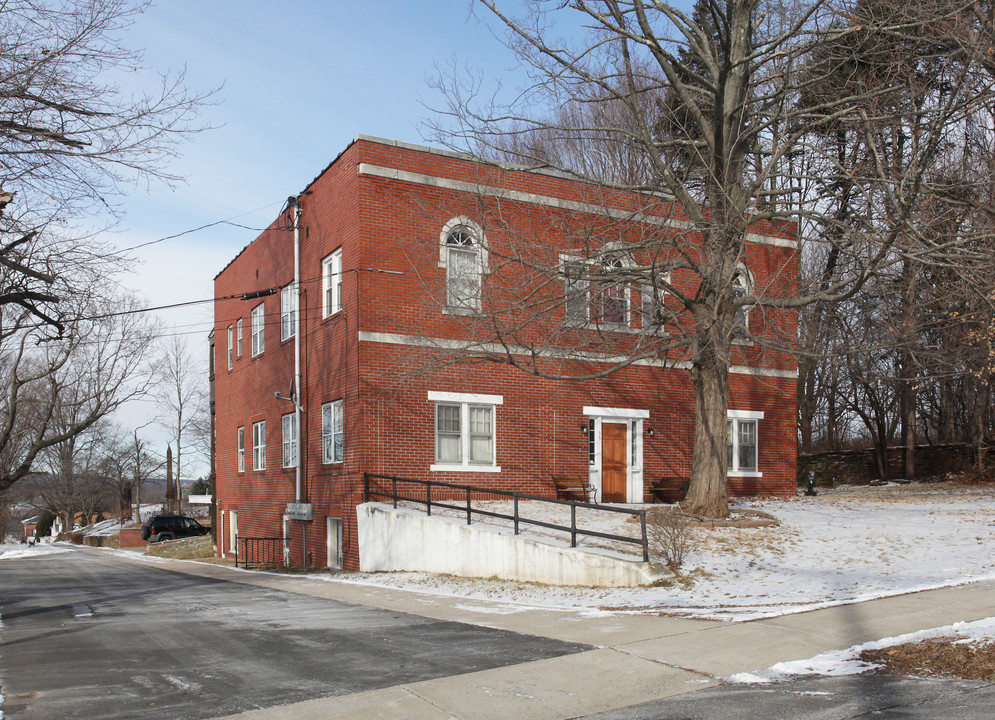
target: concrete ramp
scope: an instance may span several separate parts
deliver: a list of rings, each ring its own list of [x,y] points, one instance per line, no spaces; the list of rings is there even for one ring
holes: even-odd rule
[[[561,546],[500,532],[495,528],[479,524],[466,525],[465,521],[447,517],[431,517],[416,511],[380,503],[366,503],[357,506],[360,564],[361,571],[415,571],[562,585],[606,587],[627,587],[651,584],[674,576],[665,566],[592,551]]]

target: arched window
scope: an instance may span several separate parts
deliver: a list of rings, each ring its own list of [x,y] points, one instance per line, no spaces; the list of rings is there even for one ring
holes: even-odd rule
[[[481,306],[481,293],[483,273],[486,266],[486,253],[483,233],[479,226],[466,218],[460,217],[449,221],[444,227],[440,237],[440,265],[446,269],[446,306],[450,311],[461,312],[472,312],[479,311]]]
[[[602,254],[600,261],[600,271],[603,278],[601,282],[601,289],[598,294],[599,304],[599,321],[604,324],[627,325],[629,321],[629,286],[627,282],[627,270],[631,265],[631,259],[626,252],[615,251]]]
[[[751,274],[744,264],[740,263],[733,278],[733,293],[737,299],[753,295],[753,282]],[[735,311],[733,332],[735,337],[745,337],[749,335],[749,305],[740,305]]]

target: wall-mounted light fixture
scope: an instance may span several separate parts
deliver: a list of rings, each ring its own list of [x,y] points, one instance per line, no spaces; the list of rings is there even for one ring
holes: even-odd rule
[[[647,434],[651,437],[655,436],[654,435],[654,429],[652,428],[648,428],[647,430]]]
[[[583,424],[581,430],[583,435],[587,436],[589,431],[588,428],[588,424]]]

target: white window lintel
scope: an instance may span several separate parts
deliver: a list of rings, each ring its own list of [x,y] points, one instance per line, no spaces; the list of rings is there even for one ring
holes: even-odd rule
[[[609,408],[605,407],[583,406],[583,414],[587,416],[625,418],[636,419],[640,418],[645,419],[650,417],[650,410],[619,408]]]
[[[467,472],[490,473],[501,473],[501,467],[494,465],[479,465],[457,464],[432,464],[429,468],[431,472]]]
[[[497,395],[446,392],[442,391],[428,391],[428,400],[432,401],[443,402],[478,404],[499,405],[503,405],[503,395]]]
[[[727,412],[727,419],[747,419],[760,420],[764,419],[764,412],[762,411],[734,410],[730,409]]]

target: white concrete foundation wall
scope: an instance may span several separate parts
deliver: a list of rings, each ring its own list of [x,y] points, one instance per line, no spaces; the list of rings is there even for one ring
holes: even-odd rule
[[[674,576],[665,566],[549,544],[507,534],[479,525],[467,525],[451,518],[429,517],[421,513],[378,503],[368,503],[357,506],[360,565],[361,571],[420,571],[464,576],[538,582],[550,584],[607,587],[626,587],[650,584]]]

